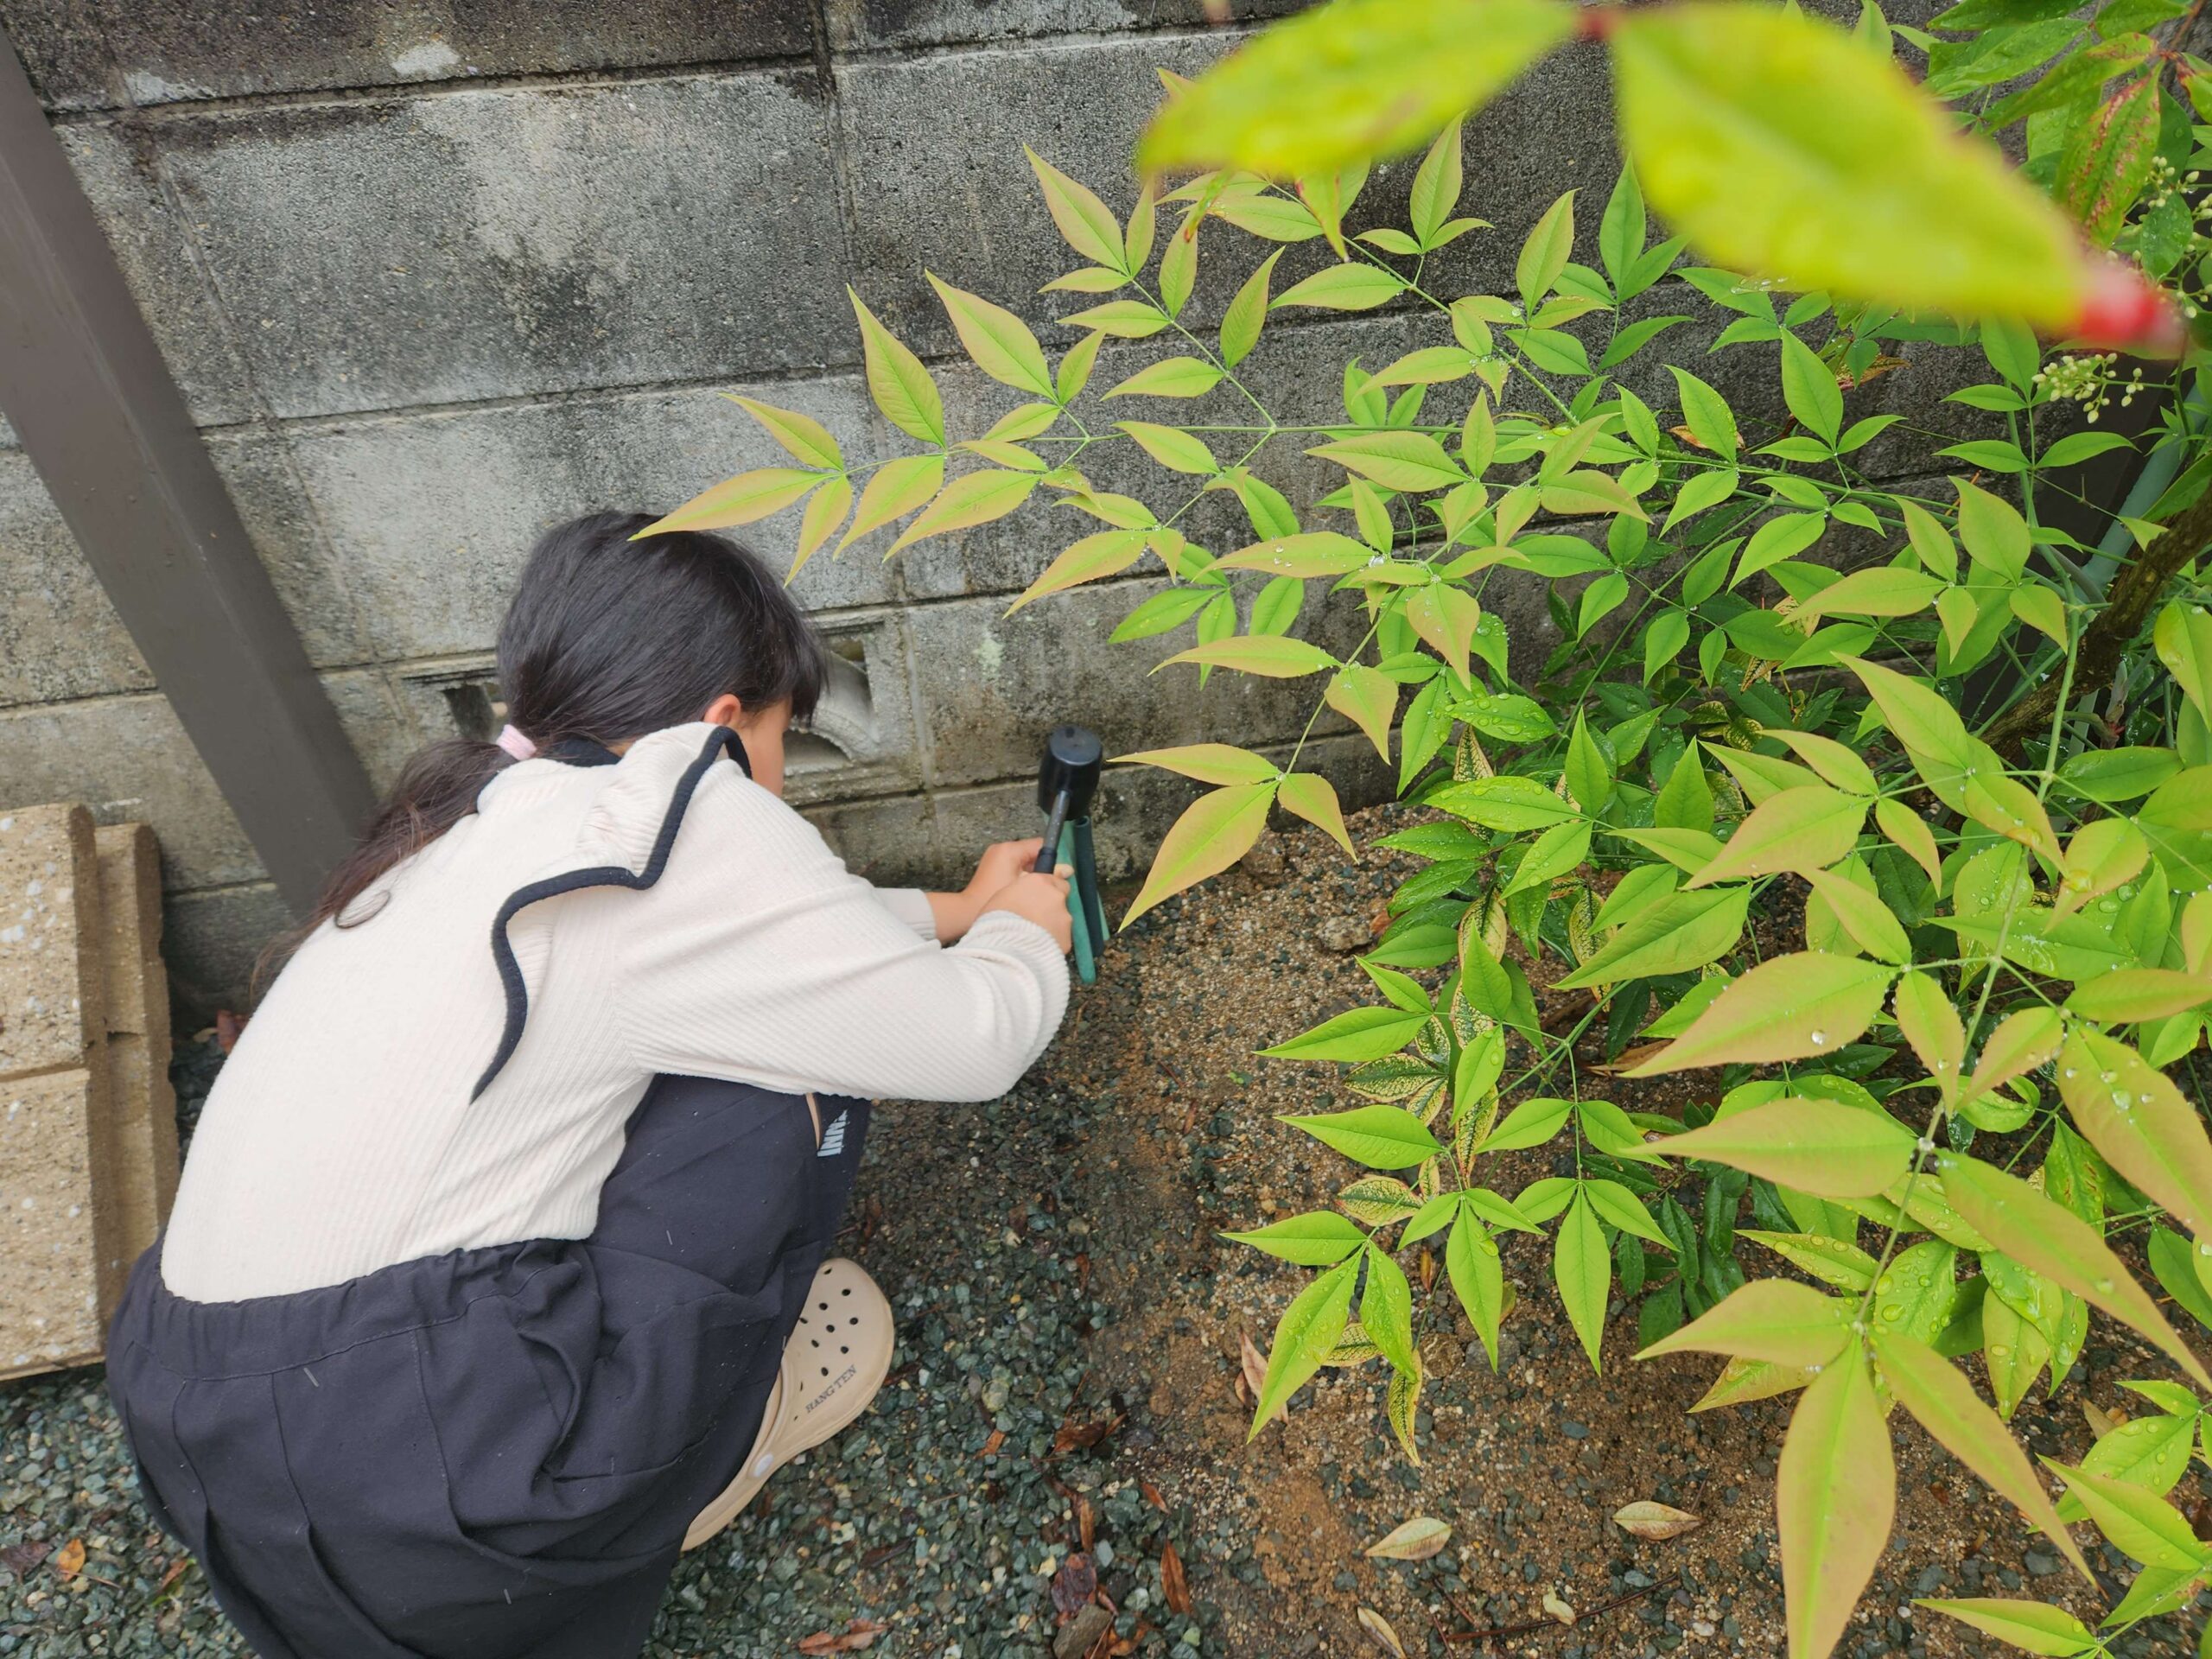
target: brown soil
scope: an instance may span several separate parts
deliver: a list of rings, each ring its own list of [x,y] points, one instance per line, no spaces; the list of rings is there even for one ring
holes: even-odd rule
[[[1372,997],[1357,963],[1319,942],[1370,925],[1403,871],[1383,852],[1349,861],[1316,832],[1272,836],[1248,867],[1201,889],[1117,942],[1042,1071],[1052,1091],[1105,1106],[1055,1183],[1087,1227],[1088,1293],[1105,1306],[1080,1399],[1124,1403],[1129,1425],[1097,1448],[1093,1480],[1149,1484],[1174,1511],[1195,1593],[1218,1610],[1205,1649],[1251,1656],[1382,1651],[1355,1622],[1361,1605],[1382,1613],[1410,1651],[1613,1655],[1782,1651],[1781,1589],[1771,1488],[1789,1400],[1688,1415],[1719,1363],[1691,1357],[1636,1363],[1634,1306],[1615,1302],[1599,1376],[1592,1374],[1550,1287],[1548,1243],[1516,1235],[1506,1246],[1507,1274],[1521,1292],[1495,1375],[1441,1281],[1426,1305],[1422,1465],[1404,1462],[1384,1426],[1382,1363],[1324,1375],[1253,1442],[1238,1385],[1241,1335],[1262,1342],[1307,1274],[1214,1238],[1214,1231],[1324,1205],[1357,1170],[1274,1119],[1340,1104],[1337,1068],[1255,1058],[1254,1051]],[[2095,1622],[2099,1597],[2031,1548],[2034,1535],[1900,1414],[1896,1419],[1900,1491],[1895,1541],[1840,1652],[1959,1654],[2000,1650],[1948,1620],[1910,1607],[1914,1595],[2044,1595]],[[2016,1425],[2036,1451],[2077,1458],[2091,1440],[2077,1398],[2120,1408],[2117,1381],[2166,1369],[2101,1329],[2087,1361],[2090,1382],[2024,1407]],[[1363,1546],[1422,1513],[1449,1522],[1454,1536],[1442,1554],[1418,1566],[1365,1559]],[[1700,1515],[1703,1527],[1670,1542],[1639,1542],[1609,1519],[1621,1504],[1650,1497]],[[1613,1085],[1611,1097],[1627,1109],[1676,1111],[1700,1084],[1695,1077]],[[1547,1148],[1492,1174],[1507,1192],[1553,1169]],[[879,1271],[913,1263],[910,1224],[881,1240]],[[900,1190],[950,1174],[908,1165],[884,1179]],[[2133,1652],[2178,1652],[2175,1633],[2145,1631]],[[1545,1621],[1548,1592],[1583,1615],[1573,1627]],[[1523,1626],[1540,1626],[1478,1644],[1470,1633]],[[890,1138],[915,1108],[896,1108],[883,1125]],[[1355,834],[1363,843],[1388,826],[1370,817]]]

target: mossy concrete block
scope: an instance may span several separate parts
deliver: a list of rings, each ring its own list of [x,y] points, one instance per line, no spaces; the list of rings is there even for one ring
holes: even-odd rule
[[[105,1034],[105,984],[99,964],[99,878],[91,815],[80,805],[50,805],[0,810],[0,1076],[83,1066],[93,1058]]]

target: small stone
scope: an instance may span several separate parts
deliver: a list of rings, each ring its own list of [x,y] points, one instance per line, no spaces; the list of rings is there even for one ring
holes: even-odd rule
[[[1112,1623],[1112,1615],[1103,1607],[1090,1603],[1079,1610],[1070,1623],[1061,1627],[1053,1640],[1052,1651],[1055,1659],[1079,1659],[1090,1650]]]
[[[1341,954],[1348,954],[1366,949],[1373,942],[1373,935],[1366,922],[1356,917],[1338,916],[1323,919],[1317,930],[1317,938],[1325,949]]]

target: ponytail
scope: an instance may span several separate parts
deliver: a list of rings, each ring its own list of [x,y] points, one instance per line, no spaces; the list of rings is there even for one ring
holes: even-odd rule
[[[595,513],[548,531],[531,553],[499,634],[498,673],[518,749],[577,737],[612,747],[696,718],[719,696],[734,694],[748,710],[788,702],[797,720],[810,715],[826,680],[826,654],[810,623],[756,555],[722,537],[692,531],[640,537],[653,519],[644,514]],[[335,868],[309,918],[265,950],[254,972],[256,990],[322,922],[344,929],[370,921],[383,907],[382,895],[362,905],[382,878],[474,811],[483,787],[518,758],[499,743],[452,737],[429,744],[412,756],[355,849]]]

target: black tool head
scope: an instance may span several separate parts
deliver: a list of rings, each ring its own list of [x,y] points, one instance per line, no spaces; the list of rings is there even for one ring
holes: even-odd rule
[[[1103,769],[1103,747],[1097,735],[1084,728],[1065,724],[1053,729],[1047,740],[1038,779],[1039,809],[1049,812],[1064,788],[1070,797],[1066,817],[1071,821],[1087,817]]]

